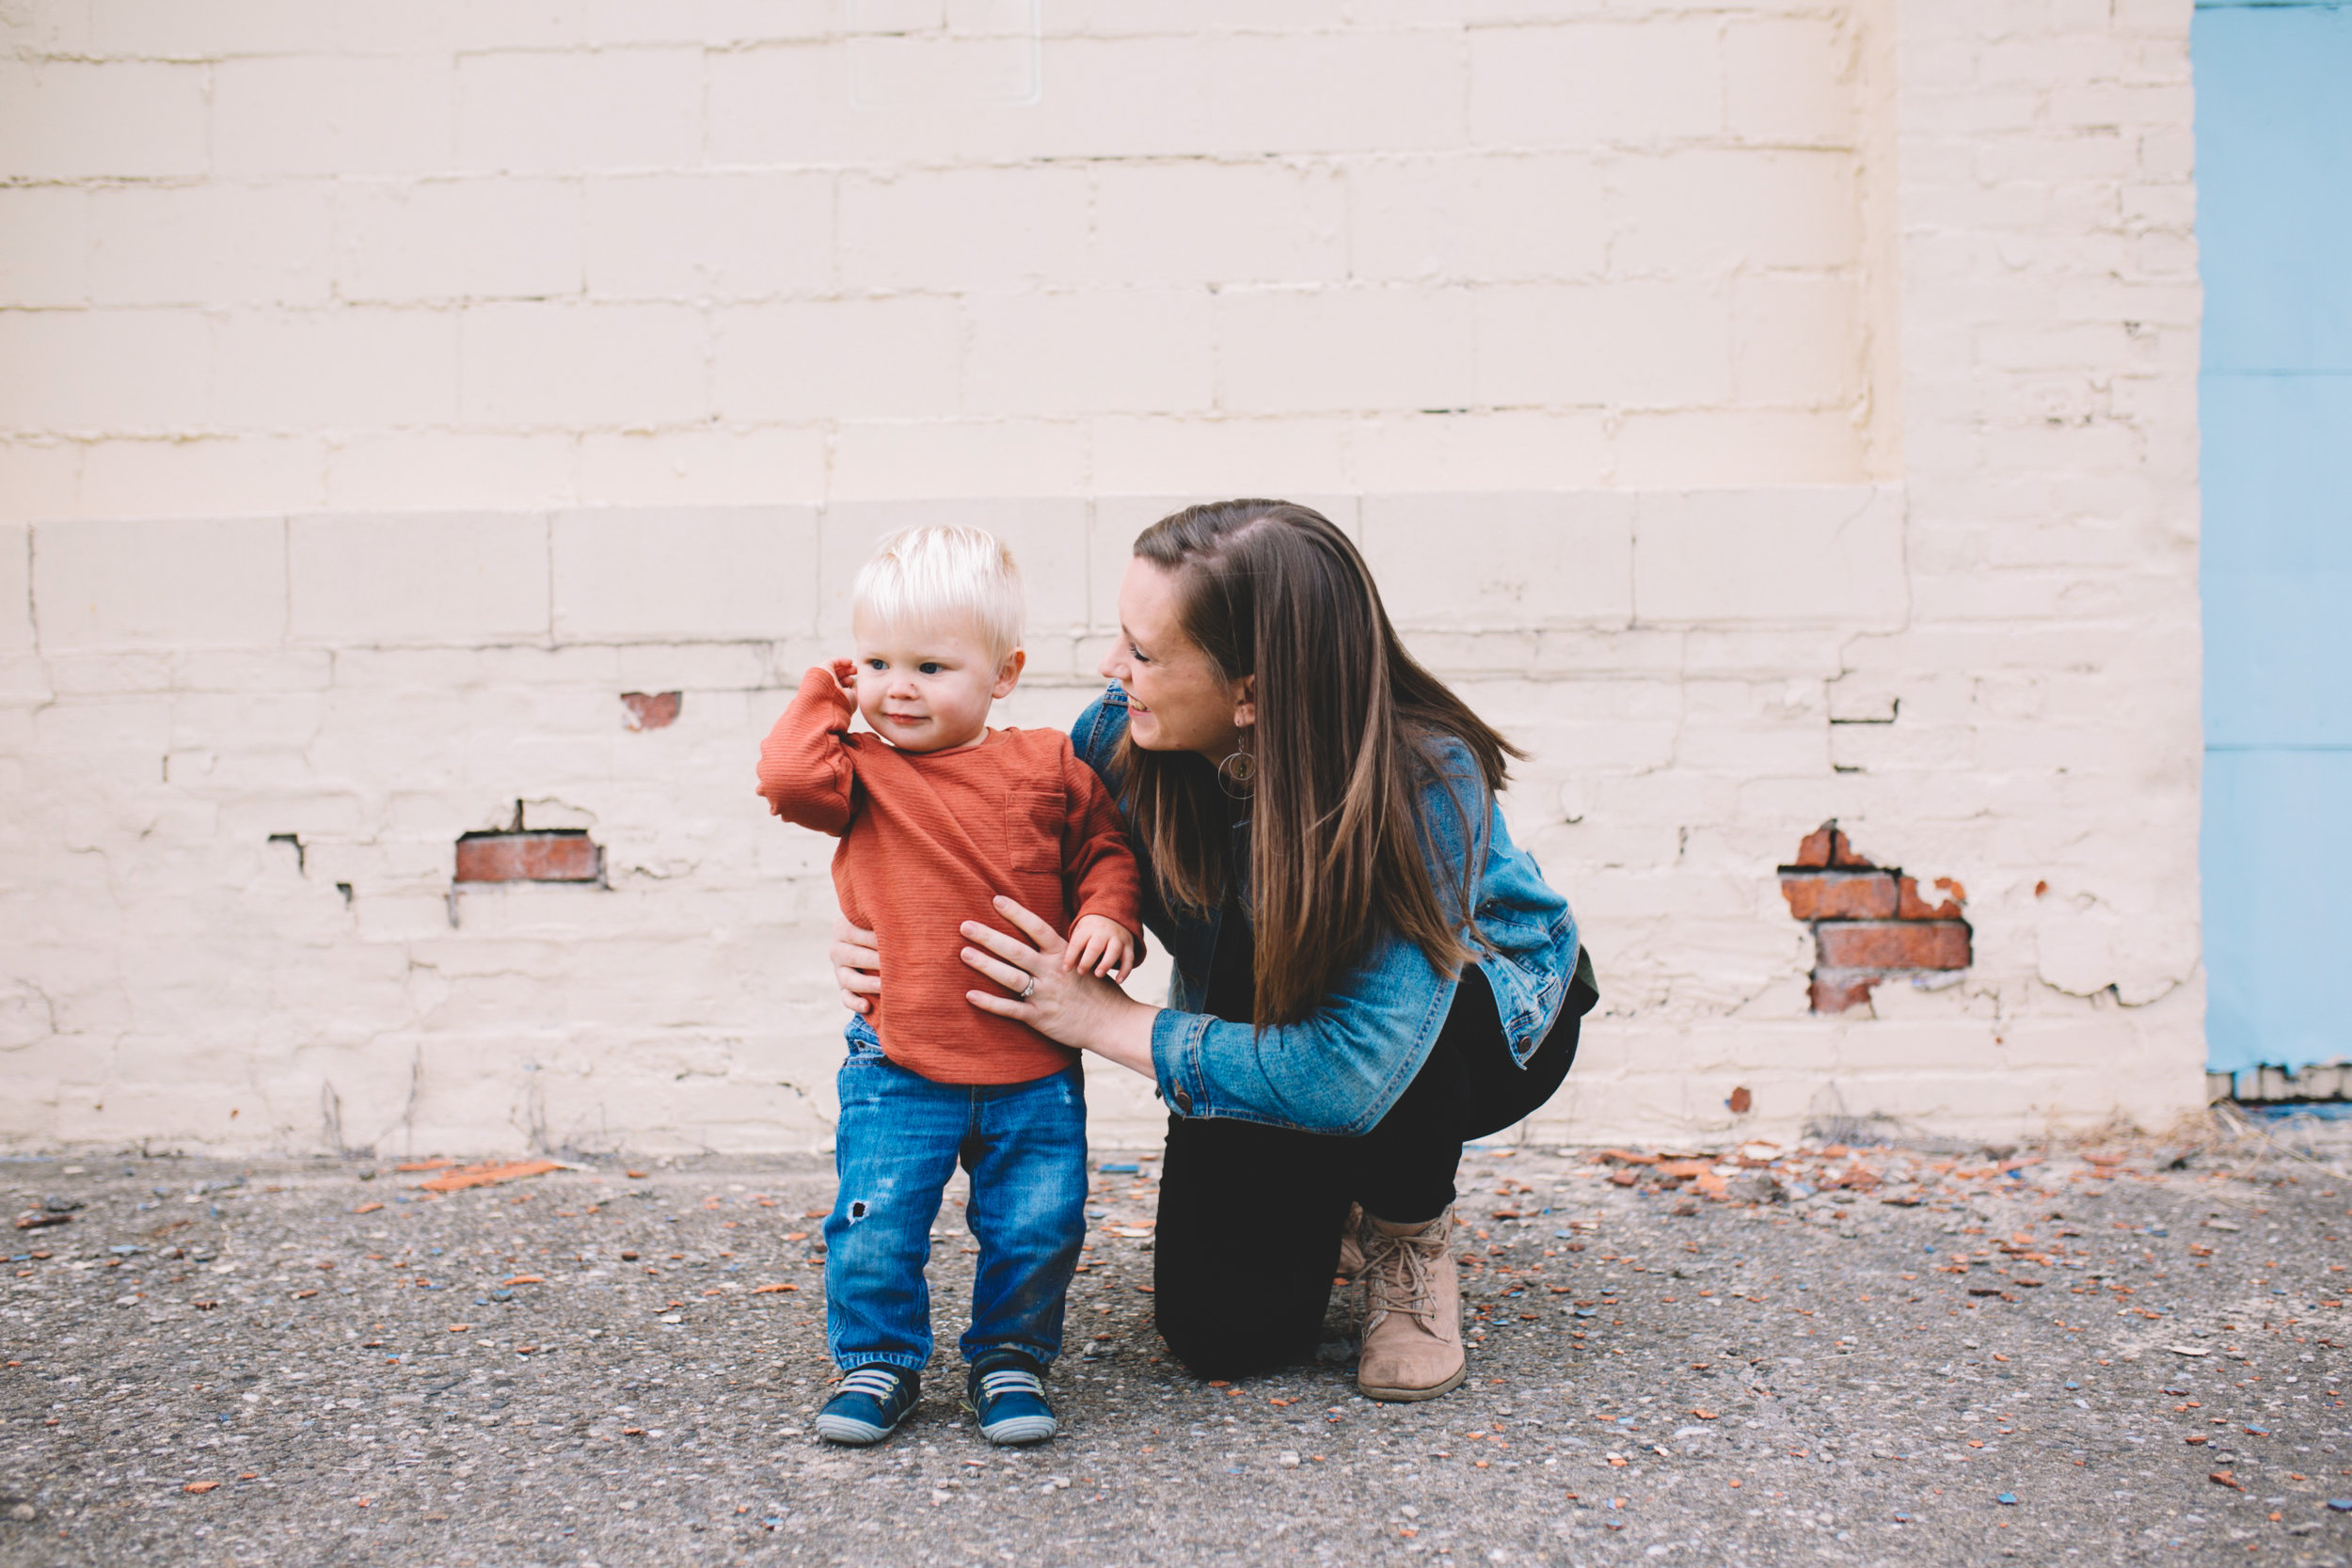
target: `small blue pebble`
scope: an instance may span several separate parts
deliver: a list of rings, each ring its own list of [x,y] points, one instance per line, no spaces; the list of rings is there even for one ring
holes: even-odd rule
[[[514,1298],[514,1291],[505,1289],[500,1289],[490,1292],[488,1300],[503,1302]]]
[[[2067,1390],[2076,1390],[2080,1386],[2078,1383],[2070,1379],[2065,1382],[2063,1386]]]
[[[2352,1513],[2352,1498],[2329,1499],[2327,1505],[2329,1510],[2337,1512]]]
[[[1570,1231],[1566,1229],[1558,1229],[1553,1232],[1554,1239],[1569,1239],[1571,1235]]]
[[[1912,1521],[1912,1515],[1905,1512],[1898,1511],[1892,1516],[1895,1522],[1901,1523],[1907,1523]]]
[[[1106,1162],[1098,1164],[1097,1168],[1099,1172],[1108,1174],[1140,1174],[1140,1164],[1130,1162]]]
[[[1995,1501],[1999,1504],[2005,1506],[2014,1506],[2018,1500],[2014,1493],[2005,1493],[1997,1495]]]

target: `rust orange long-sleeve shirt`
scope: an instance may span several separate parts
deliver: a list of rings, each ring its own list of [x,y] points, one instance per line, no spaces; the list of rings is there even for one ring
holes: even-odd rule
[[[1114,800],[1060,731],[992,729],[977,747],[930,754],[899,752],[869,733],[849,733],[855,705],[841,684],[850,667],[843,660],[833,670],[814,667],[761,747],[757,788],[776,816],[841,838],[831,866],[843,914],[879,936],[883,991],[868,1017],[891,1060],[935,1082],[1013,1085],[1067,1068],[1078,1055],[1021,1023],[975,1008],[964,994],[991,984],[961,960],[961,923],[971,919],[1019,935],[993,908],[993,895],[1007,895],[1066,934],[1078,916],[1100,913],[1141,937],[1139,875]]]

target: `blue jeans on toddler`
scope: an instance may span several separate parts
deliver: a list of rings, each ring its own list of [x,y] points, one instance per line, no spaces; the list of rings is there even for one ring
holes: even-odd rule
[[[1085,1239],[1086,1117],[1080,1067],[1019,1085],[937,1084],[893,1063],[854,1032],[837,1079],[841,1110],[835,1135],[838,1194],[824,1226],[829,1349],[842,1368],[879,1363],[913,1370],[926,1366],[933,1347],[925,1266],[945,1188],[960,1163],[972,1176],[966,1223],[980,1245],[969,1326],[960,1340],[964,1359],[1009,1347],[1049,1363],[1060,1349],[1067,1289]]]

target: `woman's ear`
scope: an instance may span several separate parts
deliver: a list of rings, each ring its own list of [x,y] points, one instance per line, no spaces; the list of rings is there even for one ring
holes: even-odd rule
[[[1233,720],[1236,728],[1246,729],[1253,726],[1256,721],[1255,697],[1256,675],[1252,673],[1242,677],[1236,685],[1236,694]]]

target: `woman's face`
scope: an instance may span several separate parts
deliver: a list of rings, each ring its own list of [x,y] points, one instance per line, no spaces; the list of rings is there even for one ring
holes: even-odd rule
[[[1101,673],[1119,682],[1129,696],[1129,733],[1136,746],[1154,751],[1192,751],[1218,762],[1239,748],[1242,729],[1254,721],[1253,675],[1231,683],[1222,678],[1207,654],[1180,629],[1178,583],[1175,575],[1143,558],[1131,558],[1118,594],[1121,638],[1101,665]]]

